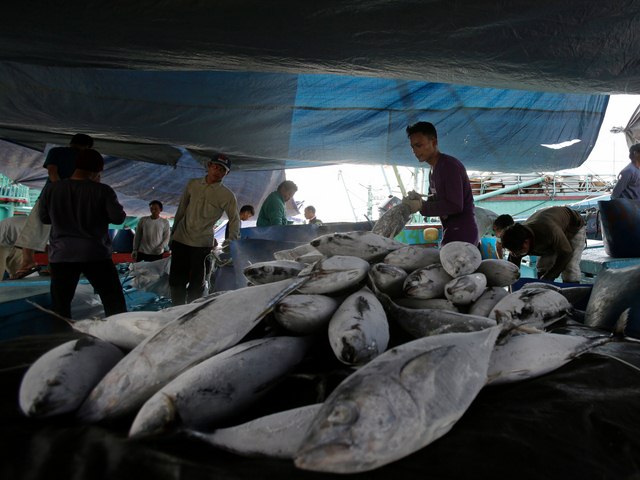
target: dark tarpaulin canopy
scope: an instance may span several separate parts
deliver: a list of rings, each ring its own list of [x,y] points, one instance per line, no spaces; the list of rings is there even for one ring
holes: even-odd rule
[[[66,132],[85,131],[96,137],[95,148],[102,153],[128,159],[175,165],[182,156],[181,146],[200,159],[220,151],[230,156],[236,169],[249,170],[280,169],[341,163],[417,165],[406,140],[405,126],[418,120],[427,119],[438,126],[440,149],[463,160],[468,169],[491,171],[550,171],[580,166],[594,146],[609,96],[602,95],[565,94],[494,89],[416,81],[331,75],[245,72],[159,72],[50,67],[0,64],[0,112],[4,129],[0,124],[0,136],[26,146],[42,147],[44,139],[66,144],[68,139],[46,135],[41,138],[38,132]],[[546,147],[573,140],[580,142],[561,149]]]
[[[422,119],[435,122],[440,130],[442,150],[462,159],[469,169],[513,172],[550,171],[580,166],[594,145],[609,93],[640,93],[639,57],[639,3],[619,0],[611,2],[582,1],[444,2],[386,1],[260,2],[143,1],[128,4],[73,0],[62,5],[37,0],[6,5],[0,23],[0,139],[40,149],[49,144],[66,144],[71,133],[82,132],[96,136],[96,149],[114,157],[173,165],[180,160],[182,147],[198,158],[220,151],[229,154],[239,170],[278,169],[345,162],[377,164],[416,165],[403,134],[406,124]],[[558,150],[540,146],[574,141],[581,142]]]

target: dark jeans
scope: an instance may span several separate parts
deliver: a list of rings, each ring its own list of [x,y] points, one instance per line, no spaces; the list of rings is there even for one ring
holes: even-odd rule
[[[173,240],[171,246],[171,262],[169,280],[173,305],[181,305],[202,297],[205,285],[205,259],[212,249],[211,247],[192,247]]]
[[[163,258],[163,254],[156,255],[143,253],[138,251],[136,257],[136,262],[145,261],[149,262],[159,260]]]
[[[126,304],[118,274],[112,260],[108,259],[103,261],[87,262],[66,262],[50,263],[49,267],[51,275],[51,293],[53,304],[53,310],[64,317],[71,318],[71,304],[81,274],[83,274],[94,288],[100,297],[105,311],[105,315],[108,316],[127,311]]]

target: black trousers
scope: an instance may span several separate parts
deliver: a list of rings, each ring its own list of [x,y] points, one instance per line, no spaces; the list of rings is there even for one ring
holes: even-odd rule
[[[173,305],[183,305],[196,299],[202,297],[205,285],[205,259],[212,249],[211,247],[194,247],[183,244],[174,240],[171,245],[171,262],[169,280]]]
[[[127,311],[126,303],[117,271],[111,259],[101,261],[89,262],[58,262],[49,264],[51,275],[51,293],[53,304],[53,310],[61,315],[71,319],[71,304],[81,274],[83,274],[94,288],[102,301],[106,316],[108,316]]]
[[[156,255],[152,254],[148,254],[141,252],[138,251],[136,257],[136,262],[145,261],[149,262],[159,260],[163,258],[163,254]]]

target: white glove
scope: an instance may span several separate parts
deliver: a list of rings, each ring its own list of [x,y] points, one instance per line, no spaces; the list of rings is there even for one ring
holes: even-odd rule
[[[420,197],[416,198],[411,198],[411,193],[416,193],[414,192],[410,192],[408,196],[403,198],[402,200],[402,204],[407,205],[409,208],[412,214],[418,212],[422,207],[422,201]]]

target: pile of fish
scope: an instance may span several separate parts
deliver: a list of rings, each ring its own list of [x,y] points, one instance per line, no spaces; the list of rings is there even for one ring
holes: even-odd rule
[[[452,429],[484,386],[522,380],[547,373],[612,338],[608,333],[592,338],[547,333],[544,329],[574,309],[571,302],[586,290],[567,292],[546,284],[532,284],[511,294],[507,288],[519,278],[519,268],[504,260],[482,260],[477,246],[455,241],[439,249],[407,245],[371,232],[325,234],[302,246],[274,253],[274,260],[246,266],[244,272],[251,286],[208,296],[193,303],[156,312],[129,312],[98,320],[82,320],[71,324],[88,336],[65,343],[46,353],[29,368],[21,384],[18,403],[26,416],[39,417],[67,414],[82,422],[108,422],[115,419],[132,418],[129,436],[137,438],[177,431],[241,455],[260,455],[293,460],[299,469],[353,474],[374,469],[416,452]],[[249,416],[250,409],[287,376],[303,374],[311,356],[322,350],[318,345],[328,345],[325,351],[347,370],[342,381],[319,402],[229,426],[230,419]]]

